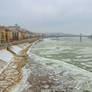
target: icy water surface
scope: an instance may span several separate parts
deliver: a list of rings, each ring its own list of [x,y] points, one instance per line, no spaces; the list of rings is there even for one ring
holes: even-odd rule
[[[67,63],[72,64],[86,70],[91,72],[92,70],[92,40],[91,40],[87,38],[83,38],[82,42],[81,43],[79,38],[48,38],[50,39],[46,39],[41,42],[35,46],[35,48],[31,51],[37,55],[39,55],[39,56],[52,59],[59,60],[62,62],[63,61]]]
[[[25,66],[23,69],[24,75],[22,80],[18,86],[15,92],[92,92],[92,42],[91,40],[87,38],[83,38],[82,42],[80,42],[79,38],[47,38],[42,41],[38,42],[32,46],[28,52],[29,55],[27,64]]]
[[[74,92],[92,92],[92,42],[91,40],[87,38],[83,38],[82,42],[80,42],[79,38],[47,38],[49,39],[44,39],[44,40],[39,42],[32,47],[31,52],[31,54],[29,51],[29,57],[32,58],[28,60],[29,62],[27,65],[28,70],[30,67],[31,74],[30,72],[30,77],[28,77],[30,83],[33,88],[34,84],[31,83],[35,81],[31,81],[34,80],[32,79],[37,80],[40,82],[34,82],[39,84],[35,84],[36,89],[40,89],[40,91],[38,90],[35,91],[38,92]],[[33,64],[32,62],[33,60]],[[29,90],[28,92],[30,92]]]

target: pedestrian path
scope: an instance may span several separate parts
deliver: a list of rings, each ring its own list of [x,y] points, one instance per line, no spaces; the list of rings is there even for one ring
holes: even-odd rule
[[[9,50],[13,55],[14,53],[14,58],[12,60],[8,65],[0,74],[0,92],[9,92],[9,90],[12,86],[17,84],[22,78],[22,73],[21,69],[26,63],[28,54],[27,56],[27,52],[30,47],[31,47],[32,43],[24,49],[18,54],[16,54],[8,48],[8,52]]]

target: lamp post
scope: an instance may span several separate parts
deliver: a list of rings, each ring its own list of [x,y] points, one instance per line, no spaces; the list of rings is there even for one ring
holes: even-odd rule
[[[82,34],[80,32],[80,42],[82,42]]]

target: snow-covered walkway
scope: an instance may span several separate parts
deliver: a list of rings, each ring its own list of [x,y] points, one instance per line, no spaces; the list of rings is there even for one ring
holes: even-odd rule
[[[16,82],[20,81],[22,77],[21,69],[23,65],[24,66],[26,62],[27,57],[26,59],[27,54],[26,53],[29,48],[32,44],[28,43],[24,44],[22,44],[13,46],[12,45],[11,50],[18,55],[15,55],[15,56],[8,51],[6,50],[1,50],[0,53],[0,59],[3,60],[9,64],[6,64],[3,70],[1,71],[0,72],[0,92],[9,92],[9,88],[15,84],[16,84]]]

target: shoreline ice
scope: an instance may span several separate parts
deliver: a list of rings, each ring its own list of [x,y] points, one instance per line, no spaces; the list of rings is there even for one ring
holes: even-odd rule
[[[34,45],[29,49],[27,53],[29,54],[28,61],[28,62],[22,69],[23,74],[24,74],[22,79],[16,86],[15,88],[14,86],[10,92],[34,92],[34,90],[38,90],[37,92],[40,90],[42,92],[51,92],[51,90],[55,91],[66,92],[92,92],[92,73],[86,70],[80,68],[71,64],[69,64],[65,62],[58,60],[51,59],[42,57],[37,55],[32,52],[33,47],[34,49],[35,44],[34,42]]]
[[[17,89],[15,88],[16,91],[10,91],[13,92],[34,92],[32,88],[32,86],[35,84],[31,84],[34,82],[34,79],[40,81],[40,83],[42,83],[45,85],[42,85],[37,82],[38,84],[34,87],[37,87],[37,90],[40,90],[38,86],[39,85],[40,85],[41,91],[46,92],[51,92],[51,90],[55,91],[72,92],[92,92],[92,73],[86,70],[82,69],[78,67],[64,62],[59,60],[48,59],[43,57],[37,56],[37,55],[32,53],[32,47],[36,45],[35,44],[29,49],[28,53],[29,55],[28,62],[23,69],[24,75],[25,75],[27,76],[23,78],[25,79],[22,79],[20,83],[18,84]],[[49,86],[50,84],[51,82],[51,87]],[[50,81],[50,83],[48,82],[46,81]],[[43,83],[47,83],[45,84]],[[54,82],[54,86],[53,84]],[[32,77],[33,76],[35,77]],[[33,79],[33,82],[32,80]]]

